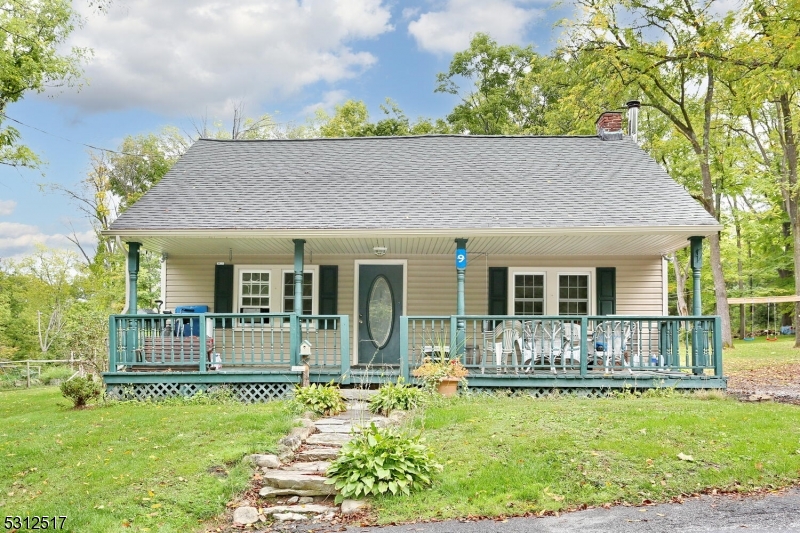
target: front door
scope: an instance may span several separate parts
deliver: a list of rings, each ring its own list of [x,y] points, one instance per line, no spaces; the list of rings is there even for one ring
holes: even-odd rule
[[[403,265],[381,264],[361,264],[359,268],[358,299],[358,356],[359,364],[366,365],[374,364],[399,365],[400,359],[399,323],[403,307]]]

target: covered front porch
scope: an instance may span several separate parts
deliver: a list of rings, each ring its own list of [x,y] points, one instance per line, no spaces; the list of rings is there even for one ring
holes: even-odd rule
[[[374,238],[320,238],[309,240],[282,237],[225,239],[211,236],[191,240],[174,236],[144,239],[146,247],[163,253],[166,300],[177,303],[174,314],[136,313],[139,242],[128,242],[129,313],[110,316],[109,371],[103,375],[111,395],[140,398],[185,395],[223,385],[233,389],[244,401],[259,401],[286,396],[307,372],[310,382],[335,382],[345,386],[375,386],[402,378],[414,384],[413,371],[427,358],[456,358],[467,368],[469,388],[524,389],[537,395],[559,390],[592,395],[619,388],[724,388],[720,318],[700,314],[701,237],[691,237],[695,313],[688,317],[666,316],[666,276],[660,252],[688,242],[685,232],[660,229],[648,236],[640,231],[585,234],[494,236],[480,235],[469,238],[436,236],[384,238],[377,247]],[[467,276],[467,242],[476,242],[481,251],[471,253],[471,277]],[[187,312],[187,302],[204,302],[197,312]],[[260,255],[249,252],[257,246],[268,250]],[[233,250],[249,250],[241,259]]]
[[[104,375],[111,395],[145,397],[185,394],[224,384],[232,388],[245,400],[256,401],[285,396],[300,379],[307,364],[310,382],[324,383],[333,381],[344,386],[375,386],[402,378],[414,384],[413,371],[427,358],[446,356],[459,359],[469,371],[467,382],[473,388],[531,389],[532,393],[543,394],[555,389],[593,395],[604,389],[670,387],[682,388],[725,388],[719,317],[706,317],[508,316],[456,316],[400,317],[400,364],[351,363],[349,316],[299,316],[292,314],[247,315],[210,313],[173,315],[115,315],[110,318],[111,344],[109,372]]]

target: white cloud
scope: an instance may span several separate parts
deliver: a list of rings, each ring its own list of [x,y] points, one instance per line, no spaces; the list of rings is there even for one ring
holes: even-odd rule
[[[414,7],[412,8],[404,8],[402,11],[402,17],[405,21],[406,20],[410,19],[416,16],[422,10],[418,7]]]
[[[0,216],[7,216],[12,215],[14,211],[17,204],[14,200],[0,200]]]
[[[44,234],[37,226],[12,222],[0,222],[0,258],[19,258],[33,252],[36,244],[41,244],[51,248],[63,248],[76,251],[75,245],[69,240],[65,234]],[[90,254],[94,251],[97,241],[93,230],[78,232],[77,237],[86,252]]]
[[[356,76],[378,60],[373,54],[352,48],[353,41],[374,38],[393,29],[390,23],[391,12],[378,0],[201,0],[191,2],[181,0],[114,1],[107,15],[87,15],[87,24],[73,33],[69,45],[93,48],[94,56],[84,70],[90,84],[76,94],[60,94],[59,99],[91,111],[101,111],[138,107],[175,116],[206,112],[218,113],[234,102],[245,101],[253,106],[268,98],[282,98],[296,93],[306,86],[320,82],[331,83]]]
[[[512,0],[447,0],[442,10],[423,13],[408,25],[408,31],[416,40],[421,49],[436,53],[451,54],[467,48],[472,37],[477,32],[487,33],[500,43],[519,43],[523,41],[526,28],[536,19],[542,17],[544,12],[540,9],[520,6],[523,2]]]
[[[346,100],[348,92],[344,90],[332,90],[334,91],[329,91],[324,94],[322,101],[306,106],[301,112],[302,115],[307,116],[313,115],[319,108],[330,114],[333,112],[334,106]]]

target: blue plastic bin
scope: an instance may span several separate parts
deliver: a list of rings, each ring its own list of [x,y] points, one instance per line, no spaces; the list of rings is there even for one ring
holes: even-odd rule
[[[199,317],[188,317],[184,318],[179,318],[175,320],[174,334],[177,336],[199,336],[200,328]],[[207,313],[209,309],[209,305],[193,305],[189,306],[179,306],[175,308],[175,314],[190,313]]]

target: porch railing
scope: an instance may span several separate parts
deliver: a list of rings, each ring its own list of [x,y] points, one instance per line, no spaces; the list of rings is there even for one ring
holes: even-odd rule
[[[673,317],[669,316],[592,316],[584,317],[550,316],[454,316],[401,316],[401,369],[405,378],[427,358],[456,357],[469,369],[470,374],[537,373],[569,374],[587,376],[598,373],[609,374],[614,372],[707,375],[722,377],[721,318],[714,316]]]
[[[168,315],[111,315],[109,323],[109,368],[111,372],[130,369],[149,370],[196,370],[200,372],[236,370],[292,371],[291,367],[308,363],[312,371],[349,374],[349,317],[345,315],[297,315],[293,313],[249,314],[216,313],[194,314],[185,313]],[[310,355],[305,358],[301,357],[301,345],[305,340],[310,344]]]

